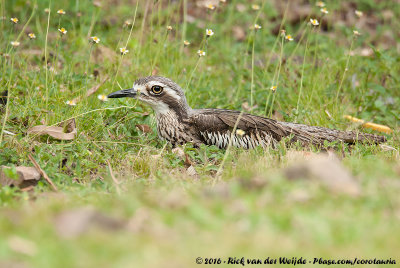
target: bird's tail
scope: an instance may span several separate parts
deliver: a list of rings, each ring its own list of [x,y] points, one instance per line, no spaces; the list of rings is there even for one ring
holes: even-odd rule
[[[301,124],[285,122],[277,122],[285,129],[294,136],[294,139],[300,141],[304,143],[309,143],[317,145],[321,145],[326,141],[330,142],[339,141],[351,144],[358,142],[363,142],[379,144],[380,143],[386,142],[386,137],[384,136],[377,135],[353,131],[343,131],[326,128],[322,127],[310,126]]]

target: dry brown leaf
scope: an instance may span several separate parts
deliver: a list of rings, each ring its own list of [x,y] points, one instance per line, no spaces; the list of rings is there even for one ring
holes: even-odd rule
[[[296,161],[287,168],[285,170],[285,174],[288,179],[311,178],[321,181],[330,191],[335,192],[344,193],[353,196],[358,196],[361,192],[359,184],[347,169],[341,164],[339,160],[331,155],[319,154],[320,155],[313,156],[307,160],[299,163]]]
[[[280,112],[276,111],[274,111],[273,116],[272,114],[271,118],[278,121],[284,121],[284,117],[283,116]]]
[[[27,187],[31,185],[36,185],[41,176],[39,172],[33,167],[20,166],[16,167],[16,170],[19,177],[17,180],[12,179],[7,177],[3,171],[1,170],[6,169],[10,167],[3,166],[1,167],[0,168],[0,184],[4,186],[18,186],[22,188]]]
[[[76,122],[74,118],[63,122],[58,125],[59,126],[64,128],[64,129],[67,133],[71,133],[75,131],[77,131],[76,124]]]
[[[167,192],[160,197],[158,201],[160,206],[165,208],[172,209],[181,209],[187,206],[188,202],[187,194],[184,190],[177,188],[176,189],[172,189]]]
[[[133,217],[128,221],[127,225],[127,229],[133,232],[140,232],[145,230],[150,225],[152,221],[150,211],[146,208],[142,207],[138,209],[137,209]]]
[[[95,63],[103,65],[105,61],[112,62],[114,62],[118,57],[118,56],[117,52],[112,49],[105,46],[98,44],[100,45],[96,45],[96,49],[93,52],[93,58]]]
[[[177,147],[173,149],[172,148],[172,152],[184,161],[185,166],[188,167],[188,171],[189,173],[189,168],[193,168],[193,163],[190,158],[184,151],[181,147]],[[197,174],[195,170],[194,169],[190,171],[190,173]]]
[[[288,161],[289,162],[297,162],[303,160],[308,160],[316,156],[316,154],[312,152],[308,151],[300,151],[294,150],[290,150],[286,152],[286,158]]]
[[[246,101],[247,102],[243,102],[242,105],[242,109],[246,111],[250,111],[250,106],[248,102]]]
[[[88,97],[95,93],[109,78],[107,75],[100,83],[94,86],[87,91],[85,97]],[[81,97],[77,97],[73,99],[72,102],[76,103],[80,101],[81,99]]]
[[[144,124],[137,124],[135,125],[137,129],[138,129],[142,132],[147,133],[152,133],[152,130],[148,125]]]
[[[184,150],[180,147],[175,147],[177,148],[173,148],[172,151],[172,152],[178,156],[179,157],[183,159],[185,155]]]
[[[264,188],[268,183],[267,179],[259,176],[255,176],[249,179],[244,179],[242,178],[238,179],[238,180],[242,186],[243,187],[249,190],[258,190]]]
[[[57,126],[38,125],[28,129],[27,134],[48,135],[56,139],[61,140],[72,140],[76,137],[77,131],[76,126],[75,119],[71,119],[62,123]]]
[[[383,152],[384,151],[398,151],[397,149],[391,146],[385,144],[381,144],[379,145]]]
[[[251,108],[248,102],[244,102],[243,104],[242,102],[242,109],[244,109],[246,111],[250,111],[254,109],[258,108],[258,105],[255,105],[252,107]]]
[[[94,86],[87,91],[86,93],[86,97],[88,97],[97,91],[109,78],[107,75],[98,85]]]
[[[56,230],[59,236],[66,238],[74,238],[86,232],[90,229],[94,227],[100,228],[104,230],[117,230],[122,228],[126,225],[122,220],[116,219],[106,215],[90,207],[84,207],[62,212],[58,215],[55,220],[55,224]]]
[[[190,158],[187,154],[183,155],[185,156],[185,158],[184,162],[185,166],[189,167],[193,166],[193,163]]]
[[[64,133],[64,132],[63,128],[54,126],[40,125],[32,127],[28,130],[28,134],[35,134],[44,135],[46,134],[56,139],[61,140],[73,140],[75,137],[76,133]]]
[[[236,7],[237,11],[241,13],[244,13],[242,12],[246,11],[246,5],[239,3],[241,4],[237,4]]]
[[[311,198],[311,196],[309,192],[304,189],[294,189],[296,190],[292,190],[288,195],[288,199],[291,201],[303,203],[309,201]]]
[[[14,236],[9,237],[8,240],[8,244],[11,249],[16,252],[30,256],[32,256],[36,255],[37,251],[37,247],[35,243],[34,242],[18,236],[12,235]]]
[[[233,34],[233,36],[234,36],[236,40],[240,41],[244,41],[246,38],[246,33],[244,29],[242,27],[238,26],[233,26],[232,30]]]
[[[198,174],[193,166],[194,165],[190,165],[187,169],[186,171],[188,176],[197,176]]]

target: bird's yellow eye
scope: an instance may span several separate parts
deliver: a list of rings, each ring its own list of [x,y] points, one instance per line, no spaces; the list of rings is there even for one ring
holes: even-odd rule
[[[153,87],[152,85],[151,91],[156,95],[158,95],[162,93],[163,89],[162,87],[158,85],[154,85]]]

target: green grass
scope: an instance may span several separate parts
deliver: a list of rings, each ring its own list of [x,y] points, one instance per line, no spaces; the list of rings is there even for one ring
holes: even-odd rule
[[[261,10],[252,10],[248,1],[228,1],[212,12],[197,6],[191,1],[139,1],[138,5],[122,0],[96,7],[89,1],[1,1],[0,12],[6,18],[0,22],[0,91],[9,90],[9,106],[0,108],[0,166],[33,166],[28,157],[31,153],[60,190],[55,194],[43,178],[31,192],[9,187],[0,187],[0,266],[22,265],[37,267],[194,267],[196,257],[211,258],[244,257],[248,258],[293,257],[338,259],[355,258],[398,258],[400,231],[398,227],[400,217],[399,122],[400,108],[398,34],[400,8],[394,3],[368,0],[352,1],[364,14],[364,18],[343,20],[339,13],[354,14],[344,1],[330,1],[327,7],[330,13],[322,17],[314,2],[310,3],[310,12],[298,21],[292,19],[297,9],[294,3],[279,11],[271,1],[258,1]],[[349,169],[361,186],[361,196],[355,197],[334,193],[314,180],[287,180],[283,170],[290,164],[288,152],[295,150],[318,151],[314,148],[288,148],[245,150],[231,149],[228,153],[215,147],[194,148],[189,144],[183,148],[198,174],[189,177],[184,159],[173,153],[170,146],[156,138],[154,117],[150,108],[132,99],[101,101],[96,96],[131,87],[135,79],[154,73],[168,77],[184,87],[189,104],[194,108],[221,108],[241,110],[244,103],[253,104],[252,113],[284,120],[345,130],[360,128],[342,118],[346,114],[391,127],[395,133],[387,135],[388,143],[396,150],[386,151],[378,146],[361,144],[337,150],[344,166]],[[94,220],[96,224],[77,237],[65,238],[57,229],[59,214],[88,207],[102,220]],[[42,124],[53,125],[75,116],[79,135],[72,141],[60,141],[44,136],[26,135],[30,127]],[[88,89],[99,84],[107,75],[109,79],[91,97],[84,97]],[[281,39],[278,29],[284,29],[296,39],[292,43]],[[135,128],[135,124],[148,124],[154,132],[146,135]],[[308,18],[316,18],[327,27],[307,26]],[[237,40],[234,27],[240,27],[247,34],[243,40]],[[97,35],[101,40],[99,44],[91,44],[87,39]],[[64,102],[81,97],[76,106],[69,106]],[[205,38],[205,28],[213,29],[215,36]],[[360,56],[361,49],[373,49],[370,56]],[[248,28],[256,23],[263,27],[257,33]],[[120,56],[118,48],[126,46],[130,53]],[[183,23],[183,10],[188,10],[189,22]],[[198,58],[197,49],[206,50],[206,56]],[[363,33],[358,39],[353,36],[353,28]],[[15,247],[15,236],[26,240]],[[63,36],[56,30],[63,26],[68,32]],[[134,26],[123,26],[125,20],[135,21]],[[376,25],[365,24],[365,17],[371,18]],[[36,39],[28,40],[28,32],[36,33]],[[12,48],[10,41],[20,41],[20,46]],[[67,12],[62,17],[55,12],[62,8]],[[20,19],[16,25],[10,22],[11,16]],[[113,182],[108,162],[118,182]],[[192,42],[188,47],[183,47],[183,39]],[[120,222],[119,226],[109,225],[108,221]],[[49,6],[51,10],[50,16],[43,11]],[[271,86],[278,86],[275,94],[270,90]],[[247,8],[240,13],[241,5]],[[167,31],[167,24],[174,30]],[[4,130],[17,134],[8,135]],[[28,252],[22,252],[28,244]]]

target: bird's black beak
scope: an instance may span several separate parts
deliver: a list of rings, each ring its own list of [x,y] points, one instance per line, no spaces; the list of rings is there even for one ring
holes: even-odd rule
[[[117,98],[132,97],[136,97],[137,95],[137,91],[133,88],[130,89],[120,90],[112,93],[107,96],[109,98]]]

